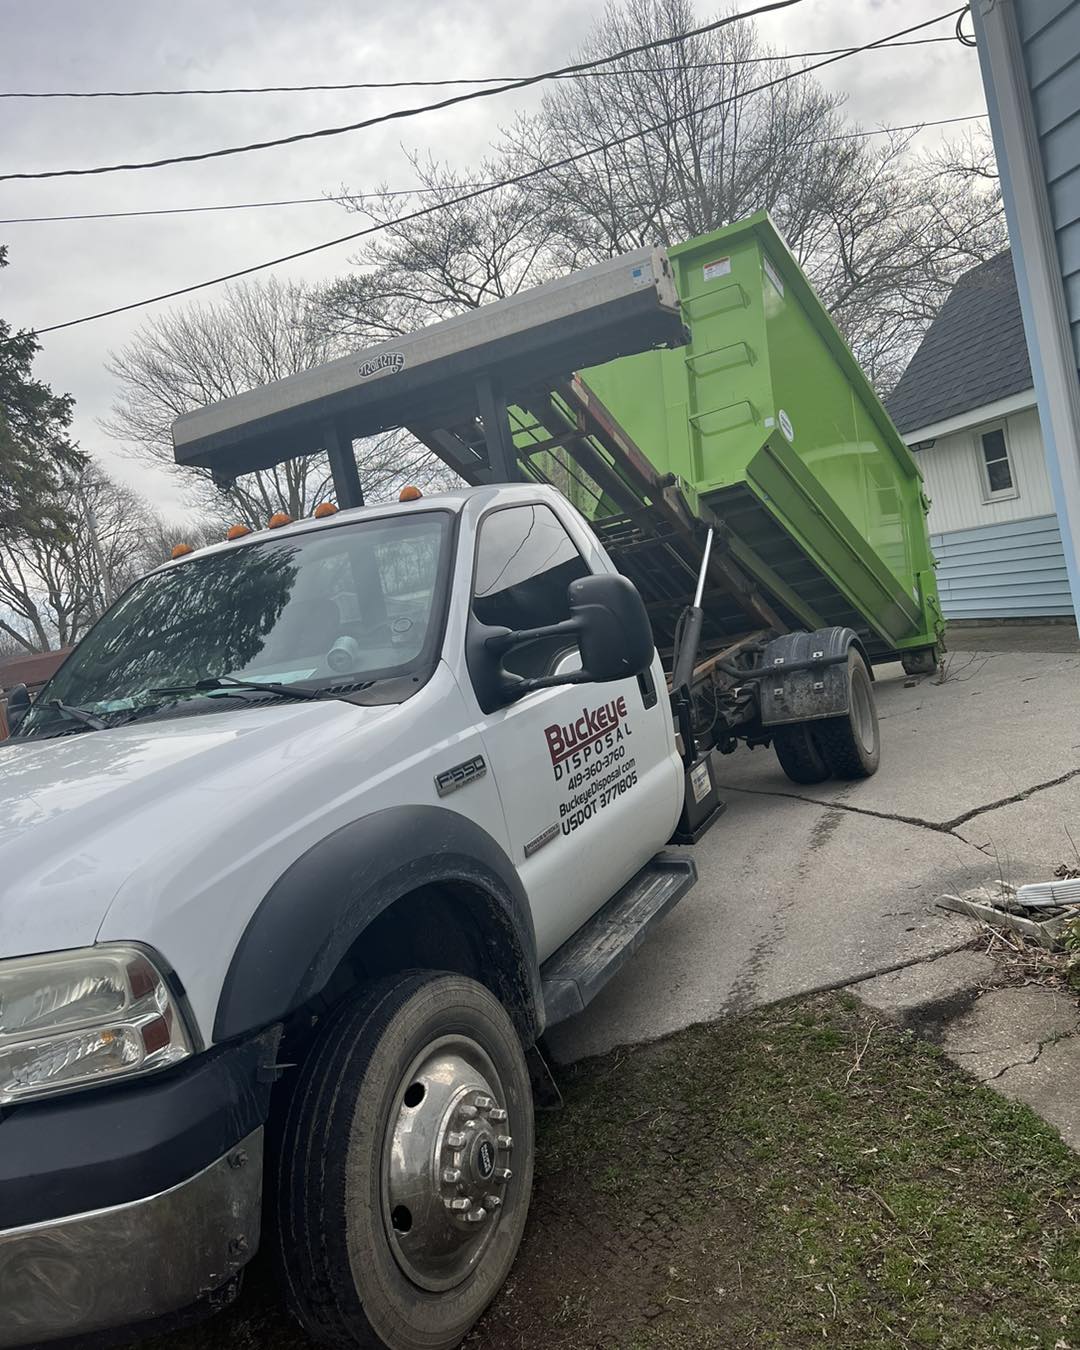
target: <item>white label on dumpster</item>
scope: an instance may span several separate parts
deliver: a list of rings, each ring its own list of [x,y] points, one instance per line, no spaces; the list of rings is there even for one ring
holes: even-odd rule
[[[733,268],[730,255],[707,263],[703,267],[703,276],[705,281],[709,282],[729,274]]]
[[[785,410],[781,409],[778,413],[778,423],[783,434],[789,443],[793,443],[794,434],[792,422]]]
[[[766,275],[780,296],[784,297],[784,284],[779,274],[767,255],[762,254],[762,258],[763,268]]]

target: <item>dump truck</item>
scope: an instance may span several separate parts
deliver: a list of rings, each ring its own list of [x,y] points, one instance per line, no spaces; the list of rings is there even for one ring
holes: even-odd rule
[[[692,843],[723,818],[715,776],[716,752],[769,744],[797,781],[873,774],[881,756],[871,677],[874,663],[898,657],[921,669],[940,642],[917,472],[767,220],[676,249],[645,249],[182,417],[174,427],[176,458],[226,482],[299,453],[326,452],[338,497],[305,519],[231,528],[222,543],[177,554],[118,598],[35,699],[12,690],[0,771],[0,1347],[87,1342],[118,1327],[152,1328],[227,1305],[262,1243],[289,1308],[313,1338],[328,1345],[436,1350],[458,1345],[509,1273],[526,1222],[533,1164],[533,1105],[559,1101],[541,1042],[544,1030],[581,1013],[696,881]],[[457,471],[463,487],[367,505],[352,445],[358,437],[405,427]]]

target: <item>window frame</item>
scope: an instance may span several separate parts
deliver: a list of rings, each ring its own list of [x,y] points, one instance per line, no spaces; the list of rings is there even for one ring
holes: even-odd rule
[[[596,575],[595,570],[567,522],[549,501],[538,497],[501,503],[485,510],[476,522],[474,535],[472,563],[470,570],[469,590],[467,604],[467,632],[483,622],[477,618],[473,606],[476,590],[479,556],[484,528],[489,518],[501,512],[531,508],[543,508],[551,513],[563,531],[585,569],[585,575]]]
[[[468,613],[474,617],[473,602],[476,595],[476,587],[479,553],[483,531],[486,523],[492,516],[506,511],[540,507],[549,511],[561,527],[589,575],[595,574],[591,565],[566,523],[550,503],[539,498],[505,503],[493,507],[482,514],[476,524],[468,603]]]
[[[1021,494],[1018,482],[1017,468],[1010,441],[1007,418],[979,426],[972,431],[973,447],[982,495],[983,503],[988,505],[1000,501],[1014,500],[1019,498]],[[998,430],[1001,434],[1011,481],[1011,487],[997,490],[992,488],[983,440],[984,436]]]

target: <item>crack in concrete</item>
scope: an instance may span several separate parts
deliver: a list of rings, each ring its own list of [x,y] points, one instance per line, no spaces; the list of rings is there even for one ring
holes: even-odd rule
[[[982,851],[979,847],[956,832],[960,826],[983,814],[1026,800],[1037,793],[1060,785],[1080,776],[1080,766],[1056,777],[1021,790],[1011,795],[972,809],[944,822],[938,822],[894,812],[881,811],[853,805],[836,800],[824,800],[798,793],[743,787],[721,783],[720,790],[783,798],[889,821],[907,824],[934,832],[952,835],[961,842]]]
[[[1015,1068],[1032,1065],[1037,1062],[1046,1046],[1054,1044],[1069,1037],[1072,1033],[1057,1033],[1038,1042],[1034,1055],[1027,1059],[1021,1059],[1005,1066],[1001,1070],[981,1081],[988,1082],[996,1081]],[[958,1052],[962,1053],[978,1053],[976,1052]]]
[[[996,1072],[979,1080],[986,1083],[996,1081],[1015,1068],[1030,1066],[1037,1062],[1046,1047],[1071,1038],[1076,1032],[1075,1027],[1073,1031],[1056,1032],[1037,1042],[1034,1054],[1028,1058],[1019,1059],[1004,1066]],[[967,1056],[987,1055],[992,1052],[984,1048],[967,1050],[946,1047],[946,1053],[956,1059]]]

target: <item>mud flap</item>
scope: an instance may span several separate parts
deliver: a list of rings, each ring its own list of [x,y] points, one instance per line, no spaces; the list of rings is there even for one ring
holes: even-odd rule
[[[765,649],[761,664],[768,669],[758,680],[760,717],[763,726],[778,726],[846,715],[849,711],[850,693],[847,660],[852,645],[861,651],[861,644],[856,633],[849,628],[833,627],[807,632],[789,633],[770,641]]]

